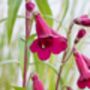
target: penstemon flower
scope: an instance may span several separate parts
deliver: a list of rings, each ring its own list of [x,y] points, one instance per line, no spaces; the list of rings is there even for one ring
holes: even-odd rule
[[[41,79],[40,81],[37,74],[35,74],[32,76],[33,86],[33,90],[44,90],[44,87],[42,81],[41,83]]]
[[[38,56],[41,60],[46,60],[50,57],[51,53],[56,54],[58,54],[65,50],[67,47],[67,39],[65,37],[58,34],[48,26],[44,20],[41,16],[42,15],[38,14],[36,16],[35,14],[36,26],[36,31],[38,38],[35,40],[34,41],[30,47],[30,48],[33,53],[37,52]]]
[[[90,27],[90,17],[89,19],[88,15],[84,15],[78,18],[74,19],[74,23],[80,25]]]
[[[82,89],[84,89],[86,87],[90,88],[90,59],[85,56],[84,55],[79,53],[75,48],[74,51],[73,49],[74,54],[76,61],[75,59],[79,72],[80,72],[80,76],[77,82],[78,87]]]

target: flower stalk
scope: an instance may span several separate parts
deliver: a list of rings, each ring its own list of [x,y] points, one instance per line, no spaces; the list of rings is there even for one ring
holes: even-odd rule
[[[59,90],[59,83],[63,69],[64,66],[68,59],[66,61],[66,59],[69,49],[68,49],[64,52],[63,56],[62,61],[61,60],[62,64],[60,66],[58,74],[56,83],[56,87],[55,90]],[[69,29],[67,33],[67,40],[69,41],[71,33],[73,27],[73,23],[72,21],[69,27]],[[69,47],[68,46],[68,48],[69,48]]]
[[[69,60],[70,56],[73,54],[73,49],[71,49],[71,51],[70,51],[69,42],[68,42],[68,47],[67,50],[65,51],[62,59],[62,65],[60,67],[58,75],[57,82],[56,82],[56,89],[55,90],[58,90],[58,86],[59,86],[59,81],[61,77],[61,74],[63,70],[63,68],[66,62]],[[76,36],[76,39],[75,38],[74,45],[77,45],[79,42],[86,35],[86,32],[85,29],[81,29],[78,32],[77,36]],[[67,32],[67,39],[68,39],[68,41],[70,40],[71,31],[72,31],[73,25],[75,24],[73,22],[70,24],[69,31]],[[77,40],[78,37],[78,40],[76,44],[75,41]],[[69,53],[70,52],[70,53]],[[68,53],[69,53],[69,54]]]
[[[26,19],[25,24],[26,22],[25,35],[25,40],[26,38],[25,42],[24,53],[24,65],[23,78],[23,87],[26,88],[27,77],[27,73],[28,61],[28,42],[27,42],[29,37],[30,37],[31,28],[32,22],[31,17],[30,19],[31,13],[30,15],[31,11],[28,11],[27,7],[26,9]],[[30,1],[30,0],[26,0],[26,4],[31,2]],[[34,9],[32,6],[32,11]]]

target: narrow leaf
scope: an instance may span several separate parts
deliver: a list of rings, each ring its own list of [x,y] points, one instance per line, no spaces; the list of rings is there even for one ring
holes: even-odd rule
[[[25,88],[20,87],[16,86],[15,85],[14,90],[25,90]]]
[[[8,43],[10,43],[13,31],[14,26],[16,19],[19,8],[22,1],[23,0],[8,0],[8,18],[6,23],[7,33],[8,39]]]
[[[52,13],[48,3],[48,0],[35,0],[42,15],[45,15],[52,16]],[[47,23],[51,26],[53,25],[53,20],[51,19],[47,19],[49,18],[44,17]]]
[[[67,15],[69,4],[69,0],[64,0],[62,6],[62,12],[60,14],[60,22],[57,29],[58,31],[62,25],[63,22],[66,15]]]
[[[19,63],[22,70],[23,70],[24,59],[23,61],[24,57],[24,50],[25,42],[19,38],[18,41],[18,48],[19,56],[18,60],[19,58]]]

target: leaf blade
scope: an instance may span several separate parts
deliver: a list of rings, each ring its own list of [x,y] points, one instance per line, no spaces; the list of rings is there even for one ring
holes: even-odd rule
[[[6,23],[7,33],[8,39],[8,43],[10,43],[11,39],[14,26],[16,19],[19,8],[22,1],[23,0],[8,0],[8,7],[9,5],[8,10],[8,18]]]
[[[42,15],[45,15],[52,16],[52,12],[47,1],[49,0],[35,0],[37,5],[38,5],[38,7]],[[49,25],[52,26],[53,26],[53,20],[51,19],[46,18],[48,17],[44,17],[44,18]],[[42,4],[43,3],[45,4]]]

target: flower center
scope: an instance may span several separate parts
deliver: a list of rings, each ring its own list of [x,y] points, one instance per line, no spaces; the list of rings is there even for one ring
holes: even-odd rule
[[[46,47],[43,43],[41,46],[43,49],[46,48]]]
[[[49,48],[52,44],[52,38],[48,37],[50,38],[45,38],[39,39],[39,47],[43,48],[41,49]]]

